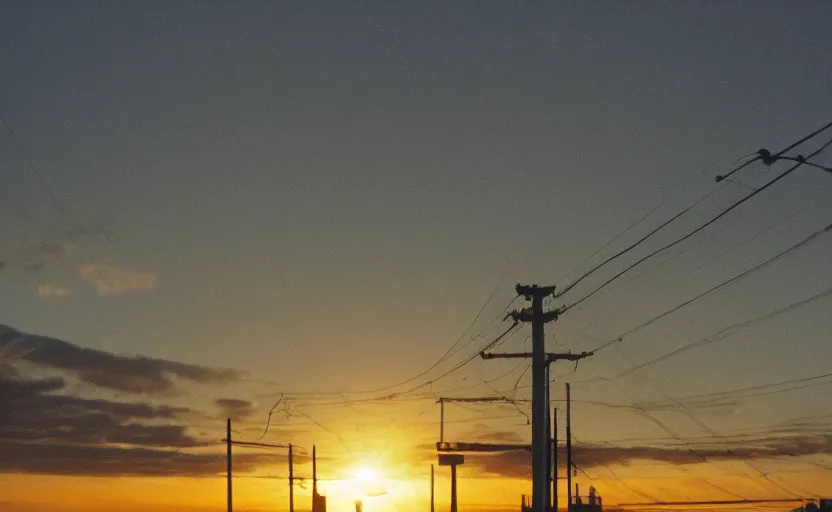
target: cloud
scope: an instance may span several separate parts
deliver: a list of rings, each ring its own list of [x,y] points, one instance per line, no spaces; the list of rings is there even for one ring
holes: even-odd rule
[[[70,288],[64,285],[47,283],[38,285],[37,290],[37,296],[43,298],[58,298],[67,296],[71,292]]]
[[[221,453],[208,454],[135,447],[72,445],[49,443],[27,444],[0,440],[0,450],[4,454],[0,461],[0,473],[27,473],[86,476],[192,476],[210,476],[223,474],[225,470],[225,455]],[[255,454],[241,453],[234,456],[235,471],[242,473],[251,471],[259,466],[274,462],[274,454]]]
[[[828,454],[832,454],[832,436],[826,432],[802,433],[785,435],[771,434],[762,434],[753,439],[747,439],[716,445],[712,442],[693,445],[639,446],[624,446],[589,444],[579,444],[574,446],[574,456],[577,465],[585,470],[612,464],[629,465],[641,460],[646,461],[662,462],[674,465],[687,465],[719,460],[748,460]],[[531,453],[524,450],[515,450],[492,453],[473,453],[466,456],[466,464],[478,467],[481,471],[506,477],[527,478],[531,473]],[[559,460],[566,461],[566,449],[561,447],[559,451]]]
[[[484,424],[475,424],[469,432],[463,438],[475,440],[476,442],[497,443],[522,443],[522,438],[518,433],[511,431],[496,431],[490,427]]]
[[[62,340],[20,332],[10,327],[0,324],[0,355],[14,353],[18,358],[42,367],[53,368],[74,376],[84,382],[109,389],[134,393],[160,394],[174,389],[176,378],[202,383],[226,383],[235,381],[244,376],[243,372],[230,369],[212,368],[162,359],[139,356],[117,355],[97,349],[84,348]]]
[[[224,417],[241,420],[250,417],[254,411],[252,402],[245,400],[225,398],[215,399],[215,404],[220,408]]]
[[[155,273],[144,273],[136,272],[113,265],[101,264],[92,264],[79,267],[78,271],[84,280],[96,287],[100,295],[107,295],[128,293],[132,292],[149,291],[155,289],[157,284],[157,277]]]
[[[3,413],[0,423],[0,472],[15,472],[72,475],[113,476],[117,475],[190,476],[206,476],[220,473],[223,469],[224,454],[186,453],[183,449],[217,444],[217,440],[201,441],[187,434],[185,428],[176,424],[158,424],[177,420],[180,415],[193,412],[187,408],[136,402],[117,402],[101,399],[89,399],[65,394],[65,381],[54,378],[24,381],[3,377],[0,381],[0,409]],[[274,458],[271,454],[255,455],[242,453],[234,456],[238,471],[247,471]],[[143,423],[150,419],[154,424]]]
[[[28,247],[22,251],[21,255],[23,259],[23,266],[27,271],[36,272],[43,268],[47,264],[63,259],[70,251],[71,245],[66,242],[44,242]]]
[[[41,442],[46,441],[78,444],[101,443],[112,443],[168,447],[192,447],[204,444],[186,434],[184,427],[177,425],[147,425],[136,420],[172,419],[176,416],[191,411],[187,408],[164,406],[154,406],[150,404],[116,402],[100,399],[86,399],[68,395],[51,393],[63,391],[65,384],[62,379],[51,378],[29,381],[6,379],[0,380],[0,408],[3,412],[3,420],[0,424],[0,437],[7,440]]]

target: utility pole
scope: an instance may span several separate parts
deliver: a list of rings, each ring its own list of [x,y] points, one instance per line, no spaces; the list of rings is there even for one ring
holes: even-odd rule
[[[231,421],[229,417],[227,420],[227,428],[226,437],[220,440],[227,445],[227,494],[228,502],[227,506],[228,512],[232,512],[232,445],[250,447],[273,448],[288,448],[289,458],[289,482],[290,512],[293,512],[293,481],[294,481],[292,460],[293,454],[293,448],[291,444],[282,444],[240,441],[232,440],[231,433]],[[313,447],[313,461],[314,459],[314,445]]]
[[[552,508],[553,512],[558,512],[558,435],[557,412],[557,408],[555,408],[552,415],[553,417],[552,454]]]
[[[232,448],[231,425],[231,419],[227,417],[227,432],[226,436],[227,456],[227,512],[232,512]]]
[[[291,442],[288,446],[288,460],[289,500],[289,511],[294,512],[294,485],[293,462],[293,448]]]
[[[430,490],[430,512],[435,512],[435,475],[434,466],[435,465],[431,464]]]
[[[547,376],[547,363],[544,334],[544,324],[557,319],[558,311],[543,312],[543,300],[554,293],[555,286],[540,287],[536,285],[526,286],[517,284],[516,289],[517,293],[532,301],[532,307],[510,313],[515,321],[532,322],[532,469],[533,473],[532,506],[533,512],[546,512],[549,502],[547,451],[550,443],[550,432],[547,396],[548,381]]]
[[[572,512],[572,475],[573,465],[572,448],[571,425],[571,405],[570,384],[566,382],[566,433],[567,455],[567,481],[568,497],[567,512]]]
[[[440,442],[444,442],[444,405],[445,399],[440,397],[438,401],[439,401],[440,405]]]
[[[319,512],[318,502],[317,479],[316,447],[317,446],[313,445],[312,450],[312,472],[313,478],[312,501],[312,506],[313,512]]]
[[[565,353],[545,353],[544,325],[558,318],[559,310],[543,311],[543,300],[554,293],[555,286],[522,285],[518,284],[516,288],[517,293],[532,301],[531,307],[508,313],[517,322],[530,322],[532,326],[532,353],[508,353],[496,354],[480,352],[482,359],[505,358],[532,358],[532,474],[533,478],[532,497],[532,512],[547,512],[550,506],[550,458],[548,454],[551,442],[551,428],[549,417],[548,387],[548,365],[558,360],[576,361],[591,356],[593,352],[583,352],[579,354]]]

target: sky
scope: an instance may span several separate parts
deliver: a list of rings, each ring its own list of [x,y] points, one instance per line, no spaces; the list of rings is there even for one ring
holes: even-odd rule
[[[525,361],[470,359],[509,327],[504,313],[524,307],[514,290],[515,283],[567,285],[690,206],[685,214],[546,305],[570,306],[635,261],[699,227],[794,164],[757,160],[722,182],[713,179],[764,148],[774,153],[832,121],[829,2],[460,2],[279,3],[228,0],[223,2],[3,2],[0,11],[0,405],[0,503],[11,512],[219,510],[225,505],[224,455],[225,418],[232,418],[237,439],[297,446],[296,474],[309,477],[312,444],[331,511],[352,510],[354,499],[366,499],[366,510],[425,510],[439,427],[438,397],[507,396],[514,404],[446,404],[445,440],[528,444],[529,374]],[[578,364],[554,364],[552,396],[563,426],[564,382],[572,383],[575,456],[582,493],[592,484],[610,505],[636,502],[820,497],[832,487],[829,347],[832,342],[830,239],[832,174],[804,165],[751,198],[699,233],[638,265],[546,326],[546,349],[579,352],[605,347]],[[527,452],[468,454],[460,473],[460,503],[465,510],[513,510],[531,489]],[[240,511],[288,510],[285,449],[236,449],[235,504]],[[512,352],[529,349],[530,328],[518,325],[492,350]],[[768,264],[654,321],[661,314],[787,250]],[[807,156],[832,138],[829,129],[785,154]],[[437,468],[438,503],[447,507],[447,468]],[[296,484],[298,510],[309,509],[310,485]],[[810,160],[832,166],[829,150]]]

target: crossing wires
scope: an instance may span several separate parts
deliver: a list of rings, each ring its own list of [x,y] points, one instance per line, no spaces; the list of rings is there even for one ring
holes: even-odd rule
[[[757,195],[761,193],[792,173],[806,162],[800,161],[775,177],[759,188],[733,203],[718,214],[688,233],[640,258],[600,284],[590,292],[571,304],[563,306],[560,310],[561,314],[577,306],[590,298],[631,270],[644,262],[669,249],[687,240],[710,226],[729,213]],[[831,139],[819,148],[808,155],[805,159],[811,158],[819,154],[832,144]]]
[[[561,313],[583,302],[632,269],[651,258],[685,241],[708,227],[749,200],[787,176],[802,165],[806,164],[809,159],[819,154],[831,144],[831,140],[805,157],[801,156],[796,157],[797,163],[764,185],[748,194],[728,207],[705,223],[670,243],[652,252],[626,267],[621,271],[604,282],[591,292],[568,306],[561,307]],[[568,293],[580,283],[604,267],[633,250],[688,212],[711,194],[708,194],[692,205],[683,210],[647,233],[633,243],[597,264],[556,293],[555,298],[561,297]],[[772,155],[766,150],[760,150],[755,158],[735,167],[725,175],[720,175],[717,181],[721,181],[753,163],[759,161],[770,165],[778,160],[785,159],[782,155],[832,127],[832,121],[823,127],[811,133]]]

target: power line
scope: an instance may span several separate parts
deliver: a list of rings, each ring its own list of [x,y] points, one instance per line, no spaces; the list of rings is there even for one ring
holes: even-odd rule
[[[595,352],[602,350],[610,346],[616,342],[621,341],[632,334],[650,326],[672,314],[684,308],[702,298],[727,286],[743,279],[753,274],[772,263],[777,261],[791,252],[801,248],[832,230],[832,223],[824,228],[813,233],[799,242],[793,245],[747,270],[715,285],[703,292],[661,313],[621,334],[615,339],[608,342],[593,350]]]
[[[563,296],[571,290],[578,284],[593,274],[604,266],[633,249],[651,237],[665,227],[695,207],[715,193],[718,189],[707,194],[695,202],[655,228],[654,228],[631,245],[609,257],[593,267],[578,278],[555,294],[554,297],[557,298]]]
[[[709,344],[734,335],[746,328],[759,323],[792,311],[816,301],[827,297],[832,296],[832,286],[819,293],[802,300],[750,320],[731,325],[710,336],[684,345],[663,355],[640,364],[616,375],[613,379],[618,379],[645,368],[679,355],[683,353]]]
[[[705,229],[738,207],[784,178],[793,172],[804,163],[800,162],[794,165],[771,180],[764,185],[735,202],[727,208],[703,224],[689,232],[685,235],[649,253],[628,266],[604,282],[589,293],[580,299],[567,306],[563,306],[560,310],[561,314],[579,305],[619,278],[626,273],[642,263],[658,254],[683,242]],[[815,156],[820,153],[832,144],[832,140],[830,140],[815,151],[810,154],[808,158]]]
[[[812,138],[818,135],[832,126],[832,121],[822,127],[807,135],[791,144],[774,155],[770,155],[768,151],[764,149],[757,151],[758,157],[738,168],[734,169],[725,175],[716,176],[716,181],[719,182],[724,180],[740,170],[747,165],[755,161],[762,160],[766,163],[775,161],[780,158],[783,154],[800,145]]]
[[[0,114],[0,121],[9,135],[12,141],[19,149],[27,163],[30,170],[39,182],[55,207],[59,213],[64,213],[64,209],[57,197],[47,182],[38,170],[30,156],[21,142],[1,112]]]
[[[681,186],[653,207],[646,213],[633,222],[621,232],[615,236],[594,252],[588,256],[581,262],[570,270],[566,275],[570,275],[585,264],[629,232],[673,199],[676,195],[713,168],[715,164],[704,169]],[[753,153],[740,158],[733,164],[736,165],[740,160],[755,154]]]
[[[639,240],[627,248],[606,259],[583,274],[570,284],[560,290],[555,296],[556,298],[562,296],[571,290],[579,283],[607,264],[611,262],[642,243],[677,218],[688,211],[694,206],[715,192],[712,191],[692,205],[656,228],[652,230]],[[753,163],[760,160],[769,165],[781,158],[784,153],[796,147],[824,131],[832,126],[832,121],[830,123],[793,143],[780,151],[772,155],[766,150],[762,149],[758,151],[756,157],[746,162],[735,167],[725,175],[721,175],[717,177],[717,182],[721,181]],[[804,163],[803,158],[800,163]]]

